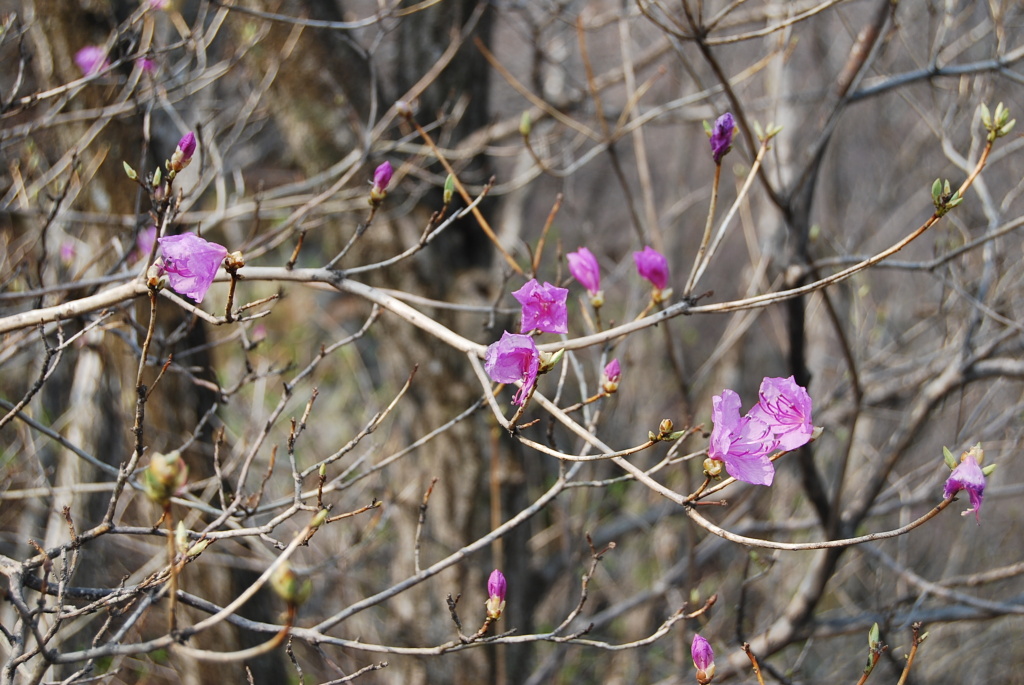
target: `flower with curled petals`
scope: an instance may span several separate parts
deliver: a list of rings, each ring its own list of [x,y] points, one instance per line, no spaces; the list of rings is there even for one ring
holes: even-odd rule
[[[514,334],[505,331],[501,339],[488,347],[485,354],[485,369],[492,381],[509,384],[522,380],[522,386],[513,398],[513,404],[521,406],[535,383],[540,367],[540,354],[532,338],[528,335]]]
[[[768,456],[777,446],[769,425],[762,420],[749,415],[740,417],[741,399],[735,391],[726,388],[720,395],[713,397],[713,426],[708,453],[709,460],[723,462],[728,473],[732,477],[752,484],[771,485],[774,477],[774,466]]]
[[[522,304],[522,322],[521,331],[528,332],[534,330],[552,333],[567,333],[567,305],[568,289],[558,287],[550,283],[539,284],[536,279],[532,279],[520,289],[511,293]]]
[[[980,523],[980,509],[982,505],[985,486],[985,477],[979,462],[979,455],[983,454],[980,445],[964,452],[961,456],[961,462],[952,472],[944,485],[944,498],[949,499],[961,490],[966,490],[972,506],[964,514],[974,513],[978,523]]]
[[[750,410],[749,415],[768,424],[773,434],[778,439],[778,448],[789,451],[802,446],[809,442],[814,430],[812,419],[812,402],[807,390],[795,382],[794,376],[786,378],[765,377],[760,386],[758,403]]]
[[[201,303],[213,282],[217,272],[228,252],[224,246],[207,241],[193,233],[186,233],[178,235],[162,237],[158,239],[162,255],[162,268],[172,289]]]

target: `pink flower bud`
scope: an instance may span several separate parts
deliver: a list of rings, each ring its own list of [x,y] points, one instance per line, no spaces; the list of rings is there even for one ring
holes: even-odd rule
[[[710,139],[710,143],[713,159],[716,165],[721,163],[722,158],[730,151],[733,137],[736,128],[733,116],[729,113],[725,113],[718,118],[713,125]]]
[[[495,569],[490,575],[487,586],[488,595],[488,599],[486,603],[487,617],[492,620],[499,619],[505,606],[505,599],[507,588],[506,578],[499,569]]]
[[[386,196],[388,188],[392,180],[394,171],[392,166],[387,160],[378,166],[375,170],[373,178],[373,183],[370,194],[370,204],[376,207],[381,203]]]
[[[664,290],[668,283],[669,273],[667,259],[660,253],[648,245],[642,251],[632,253],[639,275],[650,282],[659,291]]]
[[[603,373],[602,384],[602,388],[607,394],[611,394],[617,391],[621,374],[621,369],[618,359],[614,359],[606,365]]]
[[[577,252],[568,253],[567,257],[569,270],[572,275],[592,296],[599,293],[601,280],[599,265],[595,256],[585,247],[580,247]]]
[[[713,651],[708,641],[698,634],[695,634],[691,647],[691,653],[693,661],[697,671],[696,675],[697,681],[700,685],[705,685],[711,682],[715,672],[714,655]]]
[[[194,133],[188,132],[182,137],[177,146],[175,151],[167,165],[169,170],[175,172],[181,171],[189,165],[196,150],[196,141]]]

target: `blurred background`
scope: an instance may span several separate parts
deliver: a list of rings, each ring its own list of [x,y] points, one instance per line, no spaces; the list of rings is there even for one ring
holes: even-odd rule
[[[845,549],[792,552],[750,548],[710,535],[675,505],[602,460],[573,466],[525,445],[497,424],[466,354],[355,295],[292,280],[242,280],[233,297],[264,317],[215,326],[161,297],[142,378],[147,387],[143,443],[147,453],[181,449],[191,475],[173,510],[189,531],[221,536],[181,572],[181,590],[221,608],[252,584],[308,521],[317,504],[318,468],[326,463],[322,500],[335,514],[380,505],[325,526],[290,558],[314,588],[295,625],[321,631],[250,659],[207,664],[167,649],[87,657],[115,635],[126,646],[167,634],[166,603],[146,580],[168,566],[159,510],[134,484],[112,499],[117,470],[135,451],[139,366],[151,310],[145,296],[50,324],[7,331],[0,344],[0,552],[18,565],[53,548],[49,584],[77,590],[48,596],[28,581],[22,590],[31,618],[11,600],[0,607],[5,682],[306,682],[337,682],[386,660],[355,680],[384,683],[693,683],[690,642],[695,631],[712,642],[721,682],[754,682],[740,644],[750,641],[769,682],[814,683],[861,676],[868,629],[877,622],[886,645],[874,678],[898,680],[917,620],[929,631],[906,682],[1021,683],[1022,466],[1022,142],[1017,129],[998,141],[962,204],[895,256],[836,285],[768,306],[680,316],[602,345],[572,351],[538,388],[564,408],[595,394],[608,359],[622,363],[620,391],[573,414],[614,450],[640,445],[664,418],[693,434],[628,457],[643,469],[677,457],[654,477],[683,495],[700,486],[713,396],[731,387],[751,406],[764,376],[793,376],[810,391],[821,439],[780,460],[772,488],[735,484],[701,513],[731,532],[791,543],[843,538],[905,526],[942,500],[944,445],[957,455],[979,441],[997,470],[988,481],[979,527],[963,500],[907,535]],[[438,2],[0,0],[0,315],[5,317],[92,296],[145,271],[138,233],[159,222],[167,234],[195,231],[245,255],[247,266],[319,268],[336,258],[351,279],[387,291],[475,344],[518,330],[516,291],[530,275],[570,288],[568,340],[632,320],[649,305],[649,285],[636,276],[632,253],[649,244],[667,255],[677,300],[682,294],[707,221],[716,171],[702,123],[732,111],[739,130],[720,172],[714,230],[734,214],[694,294],[704,306],[812,283],[879,252],[918,229],[934,211],[929,190],[937,177],[959,187],[986,147],[979,105],[1023,111],[1024,5],[1009,1],[442,1]],[[264,643],[283,625],[284,604],[265,587],[228,620],[190,639],[191,647],[225,653]],[[458,636],[445,596],[456,596],[466,635],[483,623],[487,576],[497,566],[508,578],[507,608],[490,633],[515,631],[497,644],[442,648]],[[444,200],[439,150],[474,198],[495,239],[467,215],[415,250]],[[196,133],[199,149],[164,206],[125,176],[124,161],[144,176],[165,162],[188,130]],[[532,403],[519,435],[572,456],[588,448]],[[598,320],[563,257],[584,245],[599,258],[605,298]],[[397,170],[387,197],[368,225],[370,178],[384,160]],[[64,507],[79,533],[111,516],[118,529],[73,548]],[[548,635],[578,606],[586,573],[586,603],[563,631],[600,644],[562,644]],[[108,62],[85,76],[74,58],[84,46],[100,46]],[[650,639],[674,612],[698,610],[715,593],[715,607]],[[182,600],[178,626],[194,625],[216,609]],[[754,173],[757,127],[782,126]],[[222,317],[229,286],[220,281],[200,307]],[[394,107],[406,101],[436,149]],[[498,539],[466,548],[524,512]],[[510,417],[510,389],[496,398]],[[591,573],[592,555],[614,542]]]

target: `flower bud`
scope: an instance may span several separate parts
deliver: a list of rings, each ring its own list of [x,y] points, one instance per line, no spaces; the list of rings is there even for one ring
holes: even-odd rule
[[[445,181],[443,191],[443,204],[446,206],[450,204],[453,198],[455,188],[453,175],[448,174]]]
[[[128,178],[133,181],[137,180],[138,176],[136,171],[126,162],[123,161],[123,167]]]
[[[667,434],[672,432],[674,425],[671,419],[663,419],[659,425],[659,432],[662,434]]]
[[[245,266],[245,260],[241,251],[235,251],[230,253],[225,257],[224,264],[225,269],[233,271]]]
[[[612,394],[617,391],[621,374],[621,368],[617,359],[614,359],[607,364],[604,370],[602,380],[602,388],[606,394]]]
[[[301,579],[286,560],[275,570],[270,579],[271,588],[289,605],[297,606],[303,604],[311,594],[312,584],[310,579]]]
[[[495,569],[490,575],[487,586],[488,598],[486,602],[487,618],[493,620],[500,618],[505,606],[505,599],[507,588],[507,583],[505,577],[500,570]]]
[[[704,473],[711,478],[716,478],[720,477],[724,463],[723,461],[709,458],[704,459],[703,465]]]
[[[387,160],[376,168],[373,178],[373,183],[370,194],[369,201],[372,206],[376,207],[383,201],[387,194],[387,189],[392,179],[394,171],[392,166]]]
[[[181,456],[179,451],[175,450],[165,455],[158,453],[154,454],[149,465],[142,475],[142,487],[151,500],[163,505],[168,504],[171,498],[185,485],[188,475],[188,468]]]
[[[697,633],[692,641],[691,650],[691,654],[696,670],[696,678],[699,685],[706,685],[711,682],[715,674],[714,653],[708,641]]]
[[[529,111],[524,111],[521,116],[519,127],[520,134],[525,138],[530,135],[532,128],[532,120]]]
[[[182,170],[189,165],[196,149],[196,142],[194,133],[188,132],[182,137],[177,146],[175,151],[167,165],[169,171],[177,172]]]

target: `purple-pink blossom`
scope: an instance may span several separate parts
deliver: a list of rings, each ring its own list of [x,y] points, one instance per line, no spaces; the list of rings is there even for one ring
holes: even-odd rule
[[[568,268],[573,277],[587,290],[590,295],[597,295],[600,291],[601,278],[599,265],[597,259],[587,247],[581,247],[575,252],[567,253]]]
[[[749,415],[740,417],[741,399],[735,391],[726,388],[720,395],[713,397],[713,408],[712,412],[713,426],[708,452],[710,459],[724,462],[727,473],[732,477],[752,484],[771,485],[774,477],[774,466],[768,455],[777,445],[768,424]]]
[[[158,239],[162,254],[162,267],[172,289],[191,298],[200,303],[213,282],[219,268],[229,251],[224,246],[208,241],[192,233],[163,237]]]
[[[760,387],[758,403],[750,410],[749,415],[767,423],[778,442],[778,447],[783,450],[792,450],[802,446],[810,441],[814,428],[812,421],[812,401],[806,389],[796,383],[794,377],[784,378],[765,377]]]
[[[633,256],[639,275],[650,282],[658,290],[664,290],[668,284],[669,275],[668,264],[666,257],[648,245],[642,251],[634,252]]]
[[[157,66],[155,60],[149,57],[144,56],[138,59],[137,61],[140,67],[143,71],[147,73],[151,73],[155,72]]]
[[[528,332],[534,330],[551,333],[567,333],[567,305],[568,289],[558,287],[550,283],[539,284],[536,279],[532,279],[520,289],[511,294],[522,304],[522,322],[521,331]]]
[[[94,45],[90,45],[82,48],[75,53],[74,60],[76,64],[84,76],[90,76],[97,73],[110,66],[104,48]]]
[[[513,334],[505,331],[501,339],[488,347],[485,354],[485,368],[490,378],[495,382],[510,384],[522,380],[522,386],[513,398],[513,404],[522,405],[533,386],[539,373],[540,359],[539,352],[533,339],[529,335]]]
[[[972,507],[963,513],[967,514],[974,511],[976,519],[980,524],[980,514],[985,486],[985,479],[984,474],[975,455],[977,450],[969,450],[961,456],[961,462],[952,472],[945,483],[944,492],[944,498],[949,499],[962,489],[967,491]]]
[[[716,165],[720,164],[722,159],[730,150],[735,128],[735,122],[732,114],[727,112],[719,117],[713,125],[710,140],[710,144],[713,158]]]
[[[697,672],[696,676],[698,683],[705,684],[711,682],[715,672],[714,654],[709,642],[699,634],[695,634],[691,646],[691,655]]]
[[[494,620],[500,617],[505,606],[505,600],[507,588],[506,578],[500,570],[496,569],[490,574],[487,585],[488,599],[486,603],[487,614],[490,619]]]

